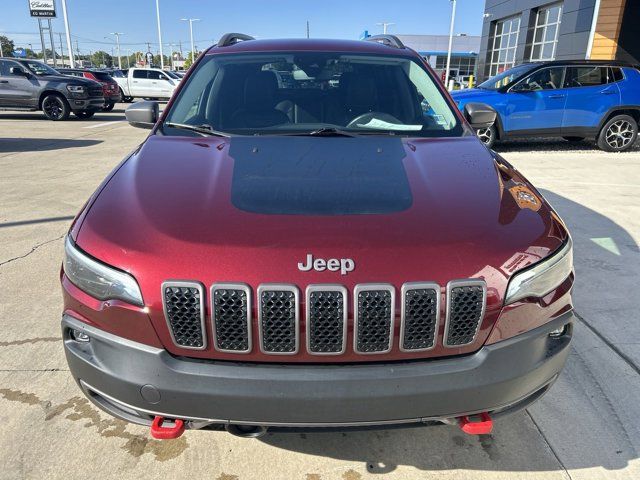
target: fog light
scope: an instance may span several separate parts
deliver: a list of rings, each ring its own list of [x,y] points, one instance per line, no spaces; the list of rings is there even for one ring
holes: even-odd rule
[[[554,338],[563,336],[566,333],[567,329],[567,325],[562,326],[562,327],[552,331],[549,334],[550,337]]]
[[[90,341],[90,337],[85,332],[75,329],[71,329],[71,338],[79,342],[88,342]]]

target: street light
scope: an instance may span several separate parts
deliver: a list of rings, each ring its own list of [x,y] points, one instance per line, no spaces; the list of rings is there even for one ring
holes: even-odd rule
[[[378,26],[382,26],[383,28],[383,34],[387,34],[387,30],[388,26],[396,25],[394,24],[396,23],[389,22],[383,22],[375,24]]]
[[[159,46],[159,50],[161,65],[161,69],[164,69],[163,46],[162,45],[161,27],[160,18],[159,4],[159,0],[156,0],[157,25],[158,29]]]
[[[450,27],[449,40],[445,77],[445,88],[448,88],[450,69],[450,65],[452,50],[453,37],[454,27],[456,8],[456,0],[450,0],[452,3],[452,10]]]
[[[109,35],[114,35],[116,38],[117,49],[118,63],[118,69],[122,69],[121,61],[120,46],[119,39],[120,35],[124,35],[124,33],[118,32],[113,32]]]
[[[195,50],[193,36],[193,22],[200,21],[200,19],[194,19],[190,18],[188,19],[186,18],[182,18],[181,21],[189,21],[190,33],[191,48],[192,54],[192,63],[195,62]]]

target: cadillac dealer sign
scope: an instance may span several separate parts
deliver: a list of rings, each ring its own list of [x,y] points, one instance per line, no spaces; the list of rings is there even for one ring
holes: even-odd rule
[[[56,17],[55,6],[55,0],[28,0],[30,12],[31,17]]]

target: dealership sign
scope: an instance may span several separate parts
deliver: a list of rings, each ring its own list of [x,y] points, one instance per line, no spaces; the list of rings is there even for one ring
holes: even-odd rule
[[[31,17],[56,17],[55,6],[55,0],[28,0],[30,12]]]

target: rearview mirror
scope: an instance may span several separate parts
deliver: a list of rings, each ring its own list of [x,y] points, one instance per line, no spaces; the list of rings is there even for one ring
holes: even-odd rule
[[[142,101],[133,104],[126,109],[125,116],[130,125],[139,128],[152,129],[159,117],[159,104],[154,101]]]
[[[487,128],[493,125],[496,121],[497,113],[491,106],[483,103],[467,103],[464,108],[464,116],[473,129],[480,129]]]

